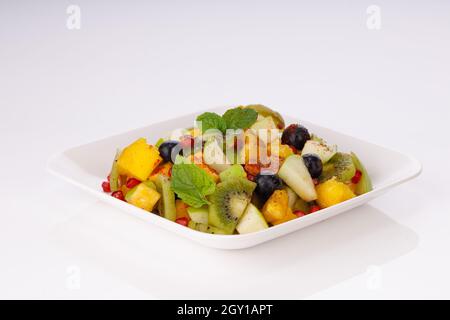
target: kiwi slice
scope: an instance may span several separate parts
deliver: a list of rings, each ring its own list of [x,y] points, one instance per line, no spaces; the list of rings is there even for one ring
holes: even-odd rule
[[[171,221],[175,221],[176,217],[175,194],[171,188],[171,183],[169,178],[161,174],[159,174],[156,180],[157,191],[161,194],[161,198],[158,205],[158,210],[160,215]]]
[[[194,230],[206,233],[215,234],[227,234],[226,232],[218,228],[201,223],[194,222],[192,219],[188,224],[188,227]]]
[[[349,154],[338,152],[325,164],[324,164],[322,173],[319,178],[320,182],[324,182],[334,177],[341,182],[347,182],[352,179],[356,172],[356,169],[351,155]]]
[[[214,193],[210,198],[211,204],[209,210],[209,224],[223,230],[228,234],[232,234],[236,227],[238,221],[244,212],[251,199],[253,192],[256,187],[255,183],[243,178],[236,178],[238,179],[227,180],[218,184]]]
[[[276,125],[279,129],[284,129],[285,125],[285,122],[281,114],[275,111],[270,108],[260,104],[256,104],[252,105],[248,105],[243,108],[246,108],[255,110],[259,114],[264,117],[272,117]]]

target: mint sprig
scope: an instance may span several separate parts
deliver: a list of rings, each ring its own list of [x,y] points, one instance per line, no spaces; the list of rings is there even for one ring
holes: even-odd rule
[[[197,208],[209,203],[206,197],[211,194],[214,193],[216,185],[210,176],[205,171],[194,164],[182,163],[173,165],[171,184],[173,190],[184,202],[190,206]]]
[[[257,121],[258,114],[255,110],[251,109],[245,109],[241,107],[237,107],[226,111],[223,116],[217,114],[212,112],[206,112],[198,116],[196,120],[199,122],[202,122],[202,132],[212,129],[217,129],[224,133],[225,133],[227,129],[247,129]]]
[[[240,107],[236,107],[238,108],[231,109],[225,112],[226,113],[222,116],[226,123],[227,129],[247,129],[257,121],[258,114],[255,110],[251,109],[245,109]]]
[[[225,120],[219,115],[215,113],[211,112],[206,112],[197,117],[197,121],[202,123],[202,131],[203,133],[211,129],[217,129],[221,131],[222,133],[226,133],[227,127]]]

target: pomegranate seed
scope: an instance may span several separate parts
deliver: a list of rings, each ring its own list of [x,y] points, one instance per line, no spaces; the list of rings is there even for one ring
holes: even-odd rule
[[[302,217],[306,215],[306,213],[302,212],[304,211],[299,210],[292,212],[299,217]]]
[[[360,170],[356,170],[354,177],[351,179],[352,183],[357,184],[358,184],[361,179],[362,175],[362,172]]]
[[[109,181],[105,181],[102,183],[102,187],[103,191],[108,193],[111,192],[110,183]]]
[[[129,178],[126,183],[126,187],[130,189],[136,186],[142,182],[137,179],[133,178]]]
[[[107,177],[107,181],[110,182],[110,173]]]
[[[115,198],[120,200],[125,201],[125,199],[122,191],[118,190],[120,191],[116,191],[111,194],[111,196]]]
[[[183,217],[176,219],[175,222],[181,225],[186,226],[188,225],[188,219],[186,217]]]
[[[247,174],[247,179],[250,181],[254,182],[255,178],[256,177],[250,174]]]
[[[320,181],[318,181],[320,180],[316,178],[314,179],[313,180],[314,185],[318,185]]]
[[[313,205],[312,207],[311,205],[310,212],[311,213],[313,213],[318,211],[321,210],[321,207],[317,205]]]

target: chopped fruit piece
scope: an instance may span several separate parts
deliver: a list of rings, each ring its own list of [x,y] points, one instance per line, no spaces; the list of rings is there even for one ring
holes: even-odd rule
[[[171,177],[171,171],[173,166],[172,163],[168,162],[158,166],[152,173],[149,179],[154,182],[155,182],[158,177],[159,174],[163,175],[167,177]]]
[[[206,164],[213,169],[219,173],[223,172],[231,166],[230,162],[225,155],[223,151],[222,147],[217,140],[213,139],[214,140],[207,141],[204,146],[203,157]]]
[[[159,193],[154,189],[150,187],[143,183],[141,183],[134,187],[127,193],[125,198],[127,202],[147,211],[152,211],[157,203],[161,197],[160,193]]]
[[[313,205],[312,207],[311,205],[310,212],[311,213],[313,213],[318,211],[321,210],[321,207],[317,205]]]
[[[254,109],[260,116],[265,117],[271,117],[275,123],[277,128],[282,129],[284,128],[285,124],[284,120],[280,113],[277,112],[266,106],[260,104],[257,104],[253,105],[248,105],[243,108]]]
[[[194,230],[206,233],[215,234],[229,234],[228,232],[216,227],[207,225],[205,224],[197,223],[191,220],[188,224],[188,227]]]
[[[242,166],[243,165],[237,164],[232,165],[232,166],[221,173],[220,174],[220,180],[223,181],[230,179],[241,178],[246,178],[246,172]]]
[[[117,165],[119,173],[142,181],[147,179],[152,171],[155,169],[162,160],[159,154],[158,149],[147,144],[146,139],[140,138],[124,149],[117,161]]]
[[[187,210],[189,216],[191,220],[197,223],[208,224],[208,221],[209,211],[207,206],[204,206],[200,208],[189,207]]]
[[[298,217],[302,217],[308,214],[306,214],[306,213],[300,210],[297,210],[292,213],[294,214]]]
[[[169,178],[165,176],[160,174],[156,180],[155,184],[156,184],[158,192],[161,194],[161,201],[159,201],[158,211],[160,215],[172,221],[175,221],[176,217],[175,194],[171,187],[171,183]]]
[[[188,205],[183,201],[181,199],[177,199],[175,202],[176,212],[176,218],[187,218],[189,219],[188,209]]]
[[[293,209],[297,200],[298,199],[299,199],[298,195],[290,188],[287,186],[286,186],[283,188],[287,191],[289,202],[289,208]]]
[[[266,229],[269,227],[264,217],[258,209],[257,207],[250,203],[247,207],[236,228],[239,234],[244,234],[254,232]]]
[[[332,206],[355,197],[355,195],[349,187],[349,186],[344,183],[340,182],[333,178],[325,182],[320,184],[316,187],[318,196],[317,201],[321,208],[326,208]]]
[[[285,159],[289,157],[289,156],[294,154],[294,152],[291,147],[285,144],[281,144],[279,147],[279,155],[280,157]]]
[[[361,195],[370,191],[373,189],[371,179],[366,169],[362,163],[354,153],[351,153],[352,158],[353,162],[355,165],[356,169],[360,171],[361,172],[361,176],[359,181],[356,186],[355,191],[356,195]]]
[[[334,177],[339,181],[346,182],[350,181],[355,174],[356,170],[355,166],[352,159],[351,155],[349,154],[338,152],[323,166],[323,171],[319,179],[323,182]]]
[[[219,176],[216,171],[207,165],[203,163],[198,163],[200,164],[195,164],[199,167],[205,171],[212,179],[215,183],[218,183],[220,179]]]
[[[186,227],[188,226],[189,220],[185,217],[181,217],[183,218],[179,218],[175,220],[175,222]]]
[[[227,180],[218,184],[214,193],[210,198],[211,203],[209,210],[209,214],[208,221],[211,225],[221,229],[230,234],[234,232],[235,228],[240,217],[241,217],[251,200],[252,194],[256,186],[256,184],[245,179],[241,178],[231,180]]]
[[[308,140],[305,145],[302,151],[302,154],[314,154],[318,156],[322,161],[322,163],[326,163],[335,155],[337,151],[337,147],[335,146],[328,146],[323,140],[317,141],[319,140]]]
[[[111,182],[105,181],[102,183],[102,187],[103,191],[108,193],[111,192],[110,183]]]
[[[257,176],[260,172],[261,170],[261,166],[258,164],[245,164],[244,168],[247,173],[253,176]]]
[[[134,178],[129,178],[131,179],[128,179],[126,183],[126,187],[130,189],[134,188],[136,186],[142,182]]]
[[[118,150],[117,150],[112,166],[110,174],[108,176],[108,180],[110,183],[110,189],[112,192],[120,190],[119,189],[119,179],[120,177],[118,168],[117,161],[120,155],[120,151]]]
[[[284,218],[281,219],[273,222],[272,225],[277,225],[294,219],[298,218],[298,216],[294,214],[290,208],[289,207]]]
[[[307,202],[300,198],[298,198],[295,203],[292,209],[294,211],[302,211],[306,213],[309,213],[310,211],[310,206]]]
[[[358,184],[361,179],[362,175],[362,172],[360,170],[356,170],[356,172],[354,176],[351,180],[353,184]]]
[[[297,193],[297,195],[307,202],[315,200],[317,196],[314,184],[310,174],[304,162],[302,157],[298,155],[292,155],[285,160],[278,173],[281,179],[291,188]]]
[[[125,201],[124,195],[123,195],[122,191],[118,190],[120,191],[116,191],[111,194],[111,196],[120,200]]]
[[[286,190],[275,190],[263,207],[262,212],[266,220],[271,223],[275,221],[283,219],[285,216],[289,207],[288,195]]]

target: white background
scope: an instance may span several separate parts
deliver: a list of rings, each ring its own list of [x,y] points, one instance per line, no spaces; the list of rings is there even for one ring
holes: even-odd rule
[[[1,148],[0,165],[0,298],[391,298],[450,298],[450,203],[449,127],[450,113],[450,1],[312,1],[308,4],[294,1],[4,1],[0,2],[0,117]],[[206,108],[249,103],[263,103],[286,113],[413,155],[424,164],[422,175],[365,206],[304,230],[248,250],[226,251],[207,249],[145,224],[102,203],[46,173],[46,161],[50,155],[65,148]],[[381,7],[381,30],[368,30],[366,9],[371,3]],[[72,3],[81,7],[81,30],[68,30],[66,9]]]

